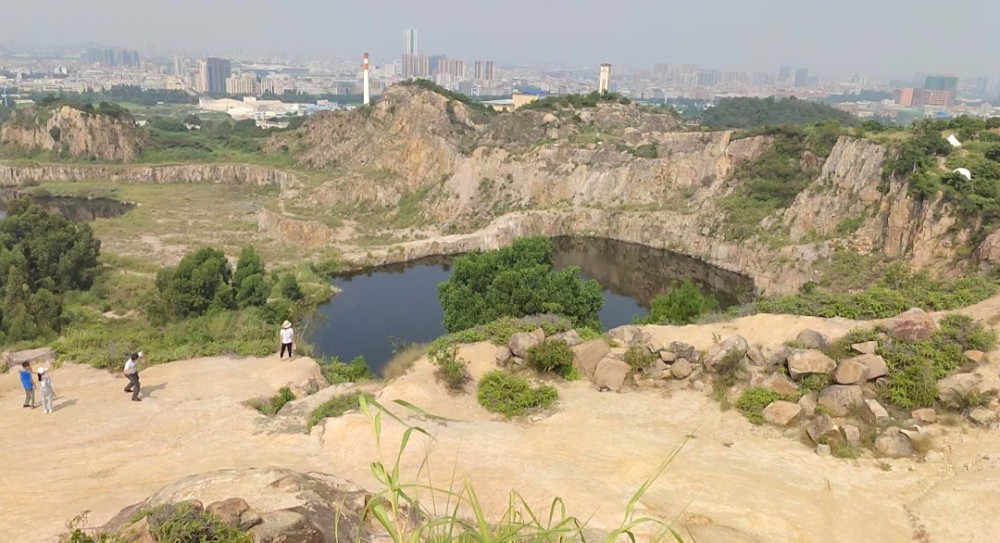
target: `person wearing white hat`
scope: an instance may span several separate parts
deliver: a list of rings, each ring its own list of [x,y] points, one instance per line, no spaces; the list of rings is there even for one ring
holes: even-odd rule
[[[293,357],[294,333],[291,323],[286,319],[282,324],[280,332],[281,343],[280,350],[279,359],[284,357],[284,353],[287,351],[290,361]]]
[[[141,387],[137,365],[139,361],[143,356],[143,352],[138,352],[129,356],[125,364],[123,373],[129,379],[129,383],[123,391],[132,393],[132,401],[141,401],[139,395]]]
[[[50,375],[47,368],[43,367],[38,370],[38,378],[42,394],[43,404],[43,409],[44,413],[48,414],[53,412],[53,406],[54,392],[51,381]]]

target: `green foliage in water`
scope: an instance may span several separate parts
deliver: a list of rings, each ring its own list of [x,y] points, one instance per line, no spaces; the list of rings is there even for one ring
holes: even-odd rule
[[[501,317],[521,317],[529,315],[551,313],[565,316],[578,325],[598,327],[598,313],[603,305],[600,285],[594,280],[582,281],[579,268],[571,267],[558,272],[553,271],[553,243],[548,237],[518,238],[512,246],[492,251],[472,253],[455,259],[449,280],[439,285],[438,291],[445,318],[444,323],[446,330],[453,332],[492,322]]]
[[[692,323],[718,306],[718,302],[712,294],[704,294],[693,280],[687,277],[684,281],[670,289],[668,293],[657,295],[653,300],[650,307],[650,314],[642,318],[637,317],[635,321],[640,324],[671,324],[680,325]]]
[[[40,338],[52,338],[62,330],[64,322],[64,294],[90,288],[98,271],[99,242],[88,225],[74,223],[57,214],[50,214],[42,207],[23,197],[12,202],[7,209],[8,217],[0,221],[0,308],[0,344],[16,341]]]
[[[537,409],[545,409],[551,406],[558,398],[558,394],[555,388],[547,385],[532,387],[526,379],[501,370],[493,370],[483,377],[478,386],[478,402],[489,411],[502,414],[509,417],[520,416]]]

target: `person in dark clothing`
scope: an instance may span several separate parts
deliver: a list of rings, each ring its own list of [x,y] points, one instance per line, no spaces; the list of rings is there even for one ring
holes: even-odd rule
[[[129,356],[124,367],[124,374],[129,380],[129,384],[123,389],[126,393],[132,392],[132,401],[141,401],[139,395],[141,387],[137,365],[143,356],[143,352],[138,352]]]
[[[29,362],[26,361],[22,363],[22,369],[20,372],[20,377],[22,385],[25,391],[25,401],[23,407],[26,408],[30,407],[35,409],[35,387],[31,367]]]

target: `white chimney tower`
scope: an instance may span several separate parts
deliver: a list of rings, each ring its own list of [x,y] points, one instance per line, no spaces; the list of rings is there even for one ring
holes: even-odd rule
[[[610,91],[611,64],[605,63],[600,65],[599,83],[599,87],[598,92],[602,94],[606,93]]]
[[[367,106],[370,102],[370,90],[369,67],[369,54],[364,52],[363,61],[363,104]]]

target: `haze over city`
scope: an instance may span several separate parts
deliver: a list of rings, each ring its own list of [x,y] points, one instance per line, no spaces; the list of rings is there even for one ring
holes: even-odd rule
[[[395,0],[355,3],[294,0],[288,2],[179,0],[138,5],[128,0],[99,0],[83,3],[66,0],[45,0],[7,5],[0,23],[0,42],[11,48],[92,43],[134,48],[231,55],[237,52],[260,54],[280,53],[302,57],[356,57],[366,50],[378,61],[399,57],[402,28],[420,28],[420,53],[446,53],[460,57],[492,58],[501,63],[540,63],[563,66],[595,66],[602,61],[624,66],[647,66],[657,62],[709,65],[725,69],[774,70],[780,65],[808,66],[813,73],[831,74],[910,75],[917,72],[938,72],[959,75],[994,75],[1000,57],[990,40],[989,24],[1000,17],[1000,5],[988,1],[962,0],[945,4],[923,0],[902,3],[847,0],[833,4],[810,4],[780,0],[752,2],[730,0],[690,3],[559,1],[540,3],[515,0],[494,5],[444,0],[421,2]]]

